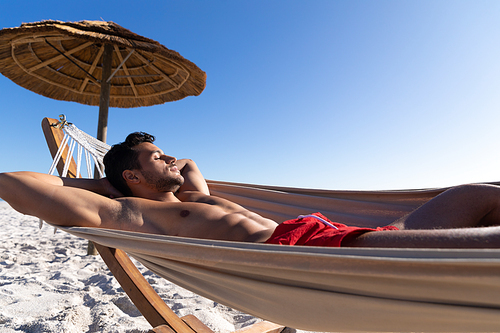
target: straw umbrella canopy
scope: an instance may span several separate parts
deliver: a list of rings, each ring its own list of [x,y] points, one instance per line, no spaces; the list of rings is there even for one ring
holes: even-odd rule
[[[136,34],[113,22],[93,21],[65,22],[51,20],[24,24],[19,27],[0,30],[0,72],[20,86],[47,97],[58,100],[72,101],[88,105],[99,105],[98,139],[106,142],[108,107],[127,108],[156,105],[171,101],[179,100],[187,96],[197,96],[204,90],[206,82],[206,74],[194,64],[175,51],[169,49],[155,41]]]
[[[19,85],[34,92],[53,99],[78,102],[82,104],[99,106],[97,138],[106,143],[109,107],[126,108],[157,105],[163,103],[201,94],[206,84],[206,74],[194,64],[175,51],[169,49],[155,41],[136,34],[113,22],[93,21],[65,22],[50,20],[23,24],[19,27],[0,29],[0,72]],[[89,243],[88,254],[96,254],[95,248]]]

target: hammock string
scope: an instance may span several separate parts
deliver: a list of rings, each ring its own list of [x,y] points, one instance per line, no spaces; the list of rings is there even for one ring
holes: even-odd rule
[[[56,154],[54,158],[51,166],[49,169],[48,174],[52,175],[54,173],[56,166],[58,163],[62,155],[63,150],[66,145],[68,140],[68,136],[65,134]]]
[[[77,147],[76,165],[77,169],[77,177],[81,177],[82,151],[85,158],[87,167],[87,171],[89,178],[92,177],[92,161],[101,178],[104,177],[104,168],[103,159],[110,146],[80,130],[73,124],[67,124],[63,127],[64,133],[64,137],[55,156],[52,164],[49,170],[49,174],[54,174],[57,165],[61,158],[66,147],[68,147],[68,158],[66,159],[62,174],[63,178],[67,175],[75,148]]]

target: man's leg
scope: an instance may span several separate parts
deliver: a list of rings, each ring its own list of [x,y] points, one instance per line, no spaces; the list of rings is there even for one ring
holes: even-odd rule
[[[429,201],[411,213],[398,220],[391,224],[397,227],[401,230],[418,229],[440,229],[463,228],[500,225],[500,187],[491,185],[464,185],[449,189]]]
[[[495,226],[493,227],[463,228],[455,229],[419,230],[372,231],[353,238],[349,238],[342,241],[342,247],[376,247],[399,248],[500,248],[500,227]]]
[[[489,185],[464,185],[447,190],[420,207],[413,212],[391,224],[398,227],[401,231],[380,231],[368,232],[357,237],[344,240],[341,246],[352,247],[386,247],[457,248],[500,248],[500,187]]]

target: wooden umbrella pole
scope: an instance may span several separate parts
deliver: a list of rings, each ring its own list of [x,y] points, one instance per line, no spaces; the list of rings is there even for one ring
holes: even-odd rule
[[[101,85],[100,98],[99,115],[98,126],[97,139],[101,140],[102,142],[106,142],[107,137],[108,115],[109,106],[110,98],[110,87],[111,85],[108,79],[111,75],[112,68],[112,64],[113,46],[110,44],[104,44],[103,61],[102,70]]]
[[[101,88],[100,95],[100,101],[98,123],[97,135],[97,139],[101,140],[102,142],[106,143],[107,137],[108,118],[110,95],[110,83],[108,79],[111,75],[112,68],[112,64],[113,46],[110,44],[105,44],[104,47],[102,66]],[[87,255],[97,255],[98,253],[93,243],[89,240],[88,244]],[[100,178],[97,168],[94,173],[94,178]]]

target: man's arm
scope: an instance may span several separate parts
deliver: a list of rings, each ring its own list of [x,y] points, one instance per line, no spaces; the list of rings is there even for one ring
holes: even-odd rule
[[[194,161],[190,159],[182,159],[175,162],[181,172],[181,174],[184,178],[184,183],[176,193],[178,196],[183,194],[183,192],[190,191],[195,191],[200,192],[206,195],[210,195],[209,189],[204,177]]]
[[[24,214],[35,216],[57,225],[68,226],[81,226],[102,227],[114,218],[121,211],[121,204],[116,201],[81,188],[88,186],[103,192],[102,181],[62,178],[45,174],[29,172],[0,173],[0,197],[6,201],[15,209]]]
[[[107,178],[94,179],[82,178],[75,178],[55,177],[61,179],[63,183],[63,186],[67,186],[72,187],[84,189],[107,197],[114,198],[123,197],[123,194],[120,192],[113,186],[111,184]],[[45,174],[40,174],[43,176]]]

